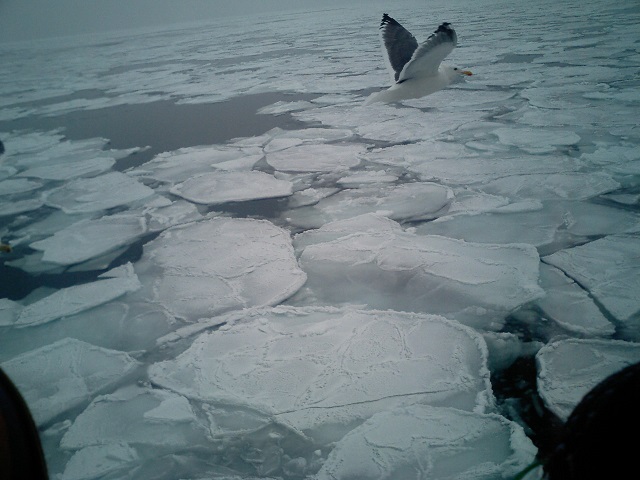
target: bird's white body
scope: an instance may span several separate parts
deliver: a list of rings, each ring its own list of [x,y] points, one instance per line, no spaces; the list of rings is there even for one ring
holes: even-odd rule
[[[455,82],[460,76],[457,70],[452,67],[445,65],[440,65],[436,74],[423,77],[416,77],[408,79],[400,83],[395,83],[389,88],[385,90],[371,94],[363,105],[369,105],[376,102],[389,103],[395,102],[406,99],[420,98],[424,96],[429,95],[446,87]]]

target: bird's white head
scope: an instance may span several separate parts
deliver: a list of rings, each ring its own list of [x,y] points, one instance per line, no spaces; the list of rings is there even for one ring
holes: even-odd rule
[[[459,68],[446,65],[441,65],[440,70],[448,77],[450,82],[455,82],[459,81],[463,79],[467,76],[471,76],[472,72],[468,70],[463,70]]]

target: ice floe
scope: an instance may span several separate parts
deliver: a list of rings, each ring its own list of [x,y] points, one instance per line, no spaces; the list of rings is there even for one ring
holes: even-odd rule
[[[97,212],[138,202],[146,199],[154,194],[154,190],[142,184],[129,176],[119,172],[111,172],[96,177],[84,179],[83,178],[72,180],[63,186],[44,194],[44,200],[46,204],[60,209],[67,213]]]
[[[23,200],[12,202],[8,204],[3,204],[0,210],[0,217],[17,215],[25,213],[36,210],[43,206],[44,203],[40,200],[34,199],[26,199],[28,200]]]
[[[371,311],[307,308],[299,309],[279,307],[275,309],[230,315],[225,320],[231,325],[197,337],[189,348],[175,359],[153,364],[148,371],[152,382],[193,399],[255,412],[260,415],[274,418],[312,437],[325,441],[338,440],[354,422],[361,422],[383,408],[420,403],[455,406],[464,410],[482,412],[493,407],[493,397],[486,368],[486,347],[481,337],[472,330],[438,316],[382,311]]]
[[[266,114],[277,115],[294,111],[304,110],[308,108],[312,105],[310,102],[306,101],[286,102],[280,101],[265,107],[260,108],[256,113],[262,114]]]
[[[539,208],[531,211],[521,212],[502,212],[498,211],[468,215],[444,216],[432,222],[426,222],[416,227],[416,233],[427,235],[440,235],[469,241],[485,243],[524,243],[539,247],[552,243],[556,237],[556,232],[563,224],[561,215],[546,208]]]
[[[136,265],[136,270],[144,286],[140,293],[143,298],[160,303],[176,315],[192,320],[222,313],[232,309],[265,305],[275,305],[296,292],[306,280],[306,275],[298,266],[293,253],[290,236],[287,232],[267,221],[261,220],[222,218],[211,218],[200,222],[182,225],[167,229],[156,239],[145,245],[143,257]]]
[[[564,174],[578,170],[580,166],[578,160],[553,154],[541,156],[525,154],[514,156],[512,151],[504,151],[503,155],[508,157],[508,160],[501,156],[481,154],[478,150],[477,140],[465,143],[422,140],[414,143],[395,145],[381,150],[375,149],[365,155],[367,160],[396,167],[403,167],[419,175],[422,180],[439,181],[449,186],[462,185],[483,185],[493,180],[518,181],[526,183],[528,178],[537,173],[540,177],[554,174]],[[499,150],[505,149],[492,141],[488,145]],[[509,172],[504,171],[505,161],[509,162]],[[531,198],[538,198],[535,194]]]
[[[383,170],[377,171],[355,173],[343,176],[336,182],[340,185],[346,188],[356,188],[360,186],[372,184],[381,184],[394,182],[398,180],[397,176],[389,174],[386,171]]]
[[[122,475],[136,470],[146,461],[157,462],[159,457],[201,446],[206,441],[206,431],[186,398],[168,391],[129,386],[107,395],[99,396],[78,416],[62,438],[59,446],[72,454],[62,476],[64,480],[98,478],[108,473]]]
[[[3,368],[16,384],[28,403],[37,423],[43,425],[68,410],[92,399],[95,394],[108,388],[120,380],[140,364],[126,353],[102,348],[71,338],[67,338],[16,357],[1,364]]]
[[[497,135],[500,142],[505,145],[515,146],[529,153],[535,154],[540,153],[549,153],[554,152],[558,147],[573,145],[580,141],[580,137],[575,132],[569,131],[554,130],[550,131],[542,131],[539,129],[527,129],[499,128],[492,132]]]
[[[328,128],[302,128],[290,131],[279,128],[275,128],[266,132],[269,140],[264,143],[264,150],[268,153],[283,150],[294,146],[314,144],[318,145],[351,139],[354,135],[350,129]],[[325,153],[339,152],[342,150],[333,150],[330,148]]]
[[[20,173],[19,176],[39,178],[49,180],[63,180],[82,176],[91,177],[108,171],[116,162],[115,158],[103,157],[99,157],[92,159],[81,158],[74,162],[67,159],[60,159],[56,165],[36,166],[30,168]]]
[[[145,219],[130,215],[112,215],[93,220],[83,220],[56,232],[50,237],[30,244],[30,247],[43,252],[42,261],[63,265],[70,265],[94,258],[131,243],[145,234],[147,230]]]
[[[7,298],[2,298],[0,301],[0,326],[11,326],[16,320],[23,306],[17,302],[11,300]]]
[[[287,172],[331,172],[337,170],[346,170],[359,164],[361,160],[360,155],[365,152],[363,147],[356,145],[349,146],[331,145],[315,145],[311,145],[297,146],[267,154],[266,158],[268,163],[277,170]]]
[[[128,264],[105,273],[96,281],[63,288],[37,301],[26,306],[21,310],[14,324],[19,327],[26,327],[43,324],[57,319],[75,314],[107,302],[130,292],[138,290],[141,286],[131,264]]]
[[[446,212],[449,205],[453,199],[453,194],[450,189],[439,184],[427,182],[415,182],[398,185],[366,186],[355,189],[346,189],[327,197],[312,205],[285,212],[286,220],[297,227],[306,228],[318,228],[329,222],[353,217],[367,213],[380,213],[398,221],[412,221],[432,219]]]
[[[129,352],[141,352],[154,348],[159,337],[169,334],[179,323],[176,319],[160,306],[154,306],[140,302],[135,302],[125,296],[74,314],[59,318],[54,322],[49,322],[28,328],[6,329],[0,339],[0,361],[8,360],[16,356],[66,338],[74,338],[106,349],[117,349]],[[24,307],[15,301],[13,305],[0,305],[0,325],[4,317],[5,325],[10,327]]]
[[[250,170],[263,156],[262,149],[255,146],[241,147],[216,146],[209,146],[189,147],[169,152],[163,152],[144,164],[130,172],[133,176],[140,176],[164,182],[172,185],[186,181],[200,174],[210,173],[213,169],[226,170]]]
[[[640,361],[640,345],[636,343],[610,340],[606,341],[598,340],[564,339],[547,344],[539,351],[536,357],[538,368],[538,390],[547,407],[562,419],[566,420],[583,396],[608,376],[627,366]]]
[[[637,294],[640,288],[640,271],[636,254],[640,240],[637,235],[611,235],[571,249],[565,249],[543,258],[544,262],[559,268],[567,275],[581,285],[620,323],[621,333],[630,340],[640,340],[640,331],[637,320],[640,309],[640,300]]]
[[[7,179],[9,180],[0,181],[0,195],[11,195],[25,193],[35,190],[41,187],[43,185],[41,183],[25,179]]]
[[[230,202],[235,202],[259,199],[284,197],[292,194],[292,186],[291,182],[279,179],[263,172],[255,171],[247,172],[217,172],[202,174],[191,178],[171,188],[170,192],[198,204],[215,205]]]
[[[411,405],[378,413],[350,432],[338,442],[314,479],[325,480],[391,478],[395,479],[422,478],[436,479],[509,478],[517,474],[533,461],[537,451],[520,426],[498,415],[472,413],[455,409],[422,405]]]
[[[615,326],[610,322],[590,296],[589,292],[585,290],[561,271],[542,262],[540,269],[540,283],[547,294],[536,302],[547,317],[553,320],[566,329],[584,335],[607,336],[615,334]]]
[[[61,446],[67,449],[77,449],[89,446],[123,442],[139,444],[172,447],[180,446],[184,447],[197,440],[203,441],[204,429],[198,424],[194,411],[185,397],[164,390],[133,387],[126,387],[111,394],[97,397],[75,421],[62,439]],[[139,427],[134,429],[130,428],[133,422]]]
[[[619,188],[620,184],[608,173],[586,173],[572,172],[570,173],[555,173],[541,175],[537,174],[516,176],[509,176],[488,182],[482,189],[487,192],[492,194],[517,198],[560,199],[586,200]]]
[[[404,311],[418,311],[444,315],[480,329],[500,329],[504,318],[510,311],[525,303],[541,297],[544,293],[538,285],[539,257],[534,247],[524,244],[501,245],[472,243],[434,235],[418,235],[392,228],[376,231],[351,231],[328,241],[322,229],[314,243],[314,230],[303,234],[306,245],[300,254],[300,265],[309,277],[304,287],[317,301],[328,304],[344,303],[365,304],[375,308],[386,308]]]
[[[135,449],[123,442],[113,443],[114,444],[92,446],[86,447],[78,451],[69,459],[61,478],[63,480],[87,480],[114,473],[124,470],[136,464],[140,459]]]
[[[455,61],[475,72],[467,82],[425,98],[365,108],[362,100],[386,81],[376,29],[379,15],[348,5],[318,13],[306,11],[227,18],[222,22],[85,36],[62,38],[0,46],[5,68],[0,73],[0,137],[6,149],[0,158],[0,238],[13,249],[0,252],[2,272],[0,307],[0,362],[12,368],[38,418],[51,477],[66,480],[177,478],[237,480],[251,478],[492,478],[515,475],[536,453],[522,433],[548,435],[519,413],[546,409],[565,418],[585,391],[614,370],[638,359],[639,319],[637,261],[639,224],[637,81],[631,73],[640,60],[633,36],[616,34],[636,28],[636,16],[603,0],[585,0],[572,13],[570,29],[546,20],[567,14],[562,2],[499,9],[489,0],[479,7],[492,12],[491,29],[475,8],[457,8],[460,42]],[[511,390],[490,384],[491,374],[535,390],[534,372],[522,369],[537,353],[540,403],[527,397],[512,403]],[[452,5],[432,4],[433,16],[450,16]],[[231,140],[212,140],[228,126]],[[399,20],[414,13],[400,8]],[[176,123],[175,108],[186,115]]]

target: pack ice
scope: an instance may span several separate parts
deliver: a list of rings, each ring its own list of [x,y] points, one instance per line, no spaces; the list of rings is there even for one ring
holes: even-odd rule
[[[307,274],[306,293],[319,301],[330,304],[342,303],[363,304],[376,308],[435,313],[444,315],[480,329],[500,329],[507,312],[544,295],[538,284],[539,257],[535,248],[525,244],[496,245],[471,243],[440,236],[415,234],[403,230],[397,223],[368,215],[325,225],[317,230],[311,230],[296,236],[296,243],[302,244],[300,255],[300,265]]]
[[[584,393],[608,375],[640,359],[639,210],[637,38],[619,33],[638,30],[638,12],[618,1],[526,2],[504,9],[493,0],[429,3],[429,17],[455,22],[460,42],[451,60],[474,71],[473,78],[425,98],[364,108],[362,99],[388,81],[379,49],[379,13],[353,6],[313,11],[241,16],[183,26],[0,45],[0,138],[6,148],[0,159],[0,362],[25,396],[38,424],[51,477],[62,480],[165,479],[489,479],[514,477],[533,460],[549,425],[529,421],[537,411],[567,418]],[[419,9],[406,5],[393,14],[425,28]],[[147,107],[161,113],[128,123]],[[549,18],[566,18],[567,7],[573,12],[560,30]],[[225,127],[231,132],[225,140],[209,140]],[[176,112],[189,112],[188,121],[172,123]]]
[[[145,245],[143,256],[136,265],[136,272],[144,285],[138,295],[145,300],[161,304],[176,316],[193,321],[199,318],[221,314],[233,309],[278,304],[297,291],[305,283],[306,275],[299,267],[295,258],[289,233],[269,222],[261,220],[215,217],[209,219],[177,226],[165,230],[159,237]]]

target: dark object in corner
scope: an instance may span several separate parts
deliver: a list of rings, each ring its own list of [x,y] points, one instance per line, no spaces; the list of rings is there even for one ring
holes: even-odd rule
[[[1,155],[5,152],[5,148],[3,143],[2,142],[1,140],[0,142],[0,155]]]
[[[6,374],[0,368],[0,479],[5,480],[47,480],[48,476],[46,464],[36,425],[26,404],[20,393]]]
[[[592,389],[577,405],[564,425],[559,444],[544,464],[545,478],[551,480],[565,480],[597,478],[626,478],[638,469],[638,460],[636,456],[638,451],[637,435],[640,430],[640,362],[627,367],[608,377]]]

